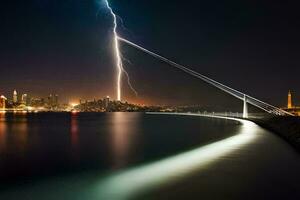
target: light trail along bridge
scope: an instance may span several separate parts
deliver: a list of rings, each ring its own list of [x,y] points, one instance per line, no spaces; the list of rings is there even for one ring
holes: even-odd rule
[[[118,37],[118,40],[146,53],[170,65],[171,66],[183,71],[219,89],[243,101],[243,118],[248,118],[248,104],[250,104],[270,114],[282,116],[293,116],[293,114],[276,107],[272,105],[257,99],[251,96],[232,88],[221,83],[208,77],[180,64],[174,62],[154,52],[144,48],[139,45],[121,37]]]

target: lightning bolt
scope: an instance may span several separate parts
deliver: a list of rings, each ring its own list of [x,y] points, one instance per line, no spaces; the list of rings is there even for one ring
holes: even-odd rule
[[[137,91],[134,89],[130,81],[130,78],[128,72],[124,69],[122,61],[122,57],[119,46],[119,42],[118,38],[119,38],[117,31],[118,24],[117,21],[117,16],[114,12],[109,3],[108,0],[104,0],[106,6],[110,12],[113,18],[113,44],[115,55],[117,71],[117,100],[120,101],[122,100],[122,75],[124,72],[127,77],[127,82],[131,90],[137,95],[138,95]]]

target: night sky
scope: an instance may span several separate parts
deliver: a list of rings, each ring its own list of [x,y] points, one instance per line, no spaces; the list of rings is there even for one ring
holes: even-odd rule
[[[295,94],[295,101],[300,105],[300,21],[299,6],[292,1],[262,0],[212,0],[208,1],[194,0],[181,1],[143,0],[111,0],[111,5],[115,11],[123,20],[123,26],[120,22],[118,33],[122,36],[138,44],[163,55],[208,76],[260,99],[279,106],[285,105],[287,92],[290,88]],[[115,71],[111,43],[112,18],[102,1],[88,0],[7,0],[1,2],[0,11],[0,75],[0,93],[10,97],[13,89],[34,96],[45,96],[51,93],[58,93],[63,101],[98,98],[108,95],[115,97]],[[131,101],[152,104],[216,104],[229,102],[230,98],[198,80],[189,76],[122,43],[121,47],[123,54],[129,61],[124,62],[133,83],[139,93],[138,98],[129,90],[124,77],[124,98]]]

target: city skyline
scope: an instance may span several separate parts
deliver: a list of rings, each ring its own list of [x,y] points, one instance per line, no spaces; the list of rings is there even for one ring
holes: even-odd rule
[[[124,24],[129,30],[119,27],[118,33],[146,47],[190,66],[197,71],[214,78],[244,92],[275,105],[284,106],[286,100],[282,97],[286,95],[286,90],[293,89],[297,94],[300,89],[297,74],[300,63],[296,56],[298,52],[296,47],[300,43],[297,34],[299,30],[292,26],[286,27],[286,23],[296,23],[293,12],[286,12],[289,8],[294,9],[291,5],[283,4],[279,23],[261,15],[262,10],[276,19],[278,4],[275,3],[267,7],[266,1],[257,2],[253,4],[247,2],[219,2],[223,7],[218,10],[208,2],[191,1],[190,4],[197,8],[203,9],[203,12],[193,12],[194,18],[188,13],[182,16],[175,7],[180,4],[183,10],[194,9],[188,5],[181,5],[181,1],[164,2],[158,1],[147,2],[147,8],[144,2],[136,1],[126,2],[110,1],[118,14],[123,17]],[[0,73],[6,75],[0,80],[1,92],[5,95],[17,87],[22,91],[29,90],[36,96],[45,96],[49,93],[55,93],[64,94],[65,101],[73,101],[80,98],[85,99],[99,98],[108,95],[116,99],[115,82],[115,71],[112,57],[111,38],[112,20],[110,14],[103,4],[92,1],[78,2],[42,1],[31,0],[26,3],[19,1],[20,10],[15,6],[17,2],[5,3],[2,8],[5,15],[3,27],[1,53],[2,57]],[[139,94],[137,98],[129,88],[124,77],[123,81],[125,100],[149,104],[156,104],[170,102],[174,104],[190,104],[198,102],[206,103],[216,98],[211,90],[198,81],[186,80],[185,76],[152,59],[133,50],[121,45],[122,53],[132,64],[125,62],[125,66],[132,78],[133,85],[137,87]],[[155,9],[159,11],[166,9],[162,14],[162,20],[153,14]],[[141,23],[134,20],[134,16],[142,16],[145,23]],[[232,11],[231,6],[236,3],[240,10]],[[28,24],[26,31],[22,35],[23,24]],[[197,35],[201,35],[194,44],[192,40]],[[203,17],[201,13],[208,13],[208,18]],[[299,103],[299,96],[294,96],[295,101]],[[162,26],[155,27],[158,20]],[[277,44],[279,48],[273,49],[273,44]],[[260,35],[252,30],[261,30]],[[169,80],[161,80],[167,76]],[[243,16],[244,11],[249,16]],[[184,84],[179,79],[185,80]],[[7,34],[11,32],[16,34]]]
[[[257,103],[252,102],[257,100],[252,97],[244,94],[243,101],[243,111],[239,115],[240,109],[233,109],[229,107],[225,108],[219,105],[211,105],[195,104],[183,105],[159,104],[145,105],[147,104],[136,103],[124,100],[120,101],[115,99],[111,99],[109,95],[102,98],[84,99],[78,99],[75,101],[61,102],[58,94],[50,94],[46,97],[33,97],[27,94],[19,94],[16,89],[13,90],[11,98],[8,98],[3,95],[0,96],[0,113],[13,112],[21,112],[25,113],[38,112],[70,112],[74,113],[81,112],[197,112],[206,114],[207,112],[223,114],[226,115],[230,114],[236,116],[242,115],[244,118],[248,118],[248,107],[252,106],[251,112],[259,113],[258,110],[252,109],[255,107],[260,109],[260,113],[266,112],[272,114],[300,116],[300,106],[294,102],[294,94],[289,89],[287,97],[286,105],[278,108],[258,100]],[[230,94],[238,98],[240,97],[234,94]]]
[[[61,96],[57,93],[52,93],[46,92],[46,95],[32,95],[31,91],[25,90],[28,93],[24,92],[19,93],[17,89],[14,89],[11,94],[7,93],[6,94],[2,93],[0,93],[1,97],[5,98],[10,101],[15,103],[24,101],[24,97],[26,99],[30,99],[40,98],[45,99],[50,97],[48,96]],[[63,99],[61,103],[64,104],[78,104],[83,100],[90,100],[99,99],[107,97],[111,98],[110,97],[109,95],[105,95],[101,96],[95,96],[90,98],[86,98],[80,97],[69,99]],[[285,104],[287,108],[291,108],[300,106],[299,105],[297,99],[295,96],[297,97],[296,93],[292,90],[288,90],[288,97],[286,103],[280,107],[284,107]],[[156,105],[154,104],[149,104],[134,102],[131,103],[133,103],[149,105]],[[121,100],[126,102],[130,102],[132,101],[125,99]],[[159,105],[164,105],[162,104],[156,104]]]
[[[191,199],[228,199],[232,200],[263,199],[299,199],[300,161],[300,20],[299,3],[279,0],[218,0],[208,1],[194,0],[152,1],[128,0],[16,0],[2,2],[0,8],[0,178],[0,200],[18,200],[25,198],[32,200],[89,200],[170,199],[174,200]]]

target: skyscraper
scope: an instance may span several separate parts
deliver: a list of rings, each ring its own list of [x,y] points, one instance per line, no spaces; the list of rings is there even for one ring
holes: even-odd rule
[[[27,103],[27,94],[22,94],[21,99],[21,104],[22,104],[26,105]]]
[[[55,96],[54,102],[56,107],[57,106],[59,105],[59,101],[58,98],[59,98],[57,94]]]
[[[53,96],[51,93],[48,97],[48,105],[51,109],[53,105]]]
[[[110,97],[108,95],[105,99],[104,97],[105,108],[108,108],[109,107]]]
[[[18,91],[14,90],[13,95],[13,103],[18,103],[18,99],[17,92]]]
[[[287,108],[289,109],[293,108],[292,101],[292,95],[290,90],[288,93],[288,103]]]
[[[6,106],[6,102],[7,98],[2,95],[1,97],[0,95],[0,110],[5,110]]]

